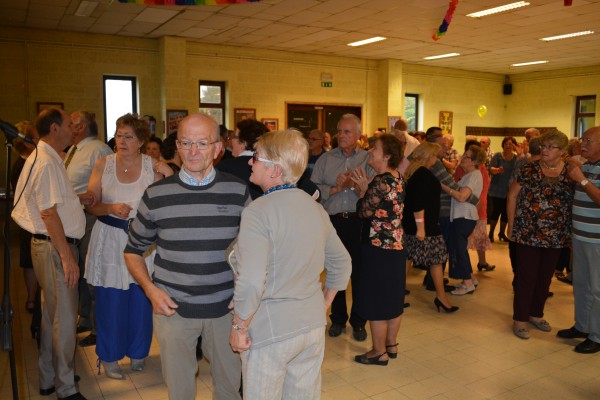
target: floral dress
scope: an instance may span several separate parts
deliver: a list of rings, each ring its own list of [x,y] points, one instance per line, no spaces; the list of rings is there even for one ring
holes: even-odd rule
[[[548,177],[543,174],[540,162],[533,162],[523,166],[517,176],[517,181],[522,187],[518,195],[512,233],[512,240],[518,243],[533,247],[550,248],[564,248],[570,246],[571,228],[571,215],[575,184],[569,180],[566,168],[563,169],[558,177]]]
[[[402,218],[405,194],[405,182],[402,177],[396,178],[390,173],[385,173],[374,177],[364,197],[358,201],[357,210],[359,217],[366,219],[363,230],[363,243],[361,247],[360,269],[353,271],[357,284],[353,289],[357,313],[366,320],[389,320],[397,317],[403,313],[406,278],[406,257],[403,244],[403,237]]]
[[[402,177],[396,178],[390,173],[385,173],[380,175],[375,176],[370,184],[364,197],[359,200],[357,207],[359,218],[370,218],[368,236],[365,240],[374,246],[390,250],[402,250],[403,246],[402,239],[403,235],[402,222],[405,182]]]

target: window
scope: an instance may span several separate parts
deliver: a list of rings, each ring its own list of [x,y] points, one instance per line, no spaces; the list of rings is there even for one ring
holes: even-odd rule
[[[417,130],[419,117],[418,94],[413,94],[405,93],[405,104],[404,117],[408,123],[408,132]]]
[[[225,125],[225,82],[215,81],[199,81],[199,112],[209,115],[220,124]]]
[[[136,113],[138,108],[137,101],[137,83],[135,77],[121,76],[107,76],[103,77],[104,99],[104,115],[105,137],[107,142],[113,138],[116,130],[116,120],[120,117],[128,113]]]
[[[590,128],[594,127],[595,123],[596,96],[592,95],[588,96],[578,96],[576,100],[576,119],[575,131],[574,132],[576,137],[581,137],[584,132]]]

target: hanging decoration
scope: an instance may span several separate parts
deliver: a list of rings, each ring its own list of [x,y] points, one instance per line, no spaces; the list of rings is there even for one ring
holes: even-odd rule
[[[205,5],[209,6],[222,5],[241,4],[246,3],[258,2],[261,0],[119,0],[120,3],[127,3],[149,5],[172,6],[184,6]]]
[[[444,19],[439,27],[437,31],[432,38],[436,41],[446,34],[446,32],[450,24],[458,3],[458,0],[450,0],[449,7]]]
[[[564,6],[571,6],[572,4],[572,0],[564,0]]]

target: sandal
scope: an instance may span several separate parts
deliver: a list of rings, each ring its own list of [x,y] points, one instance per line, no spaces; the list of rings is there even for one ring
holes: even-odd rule
[[[392,359],[397,359],[397,354],[399,353],[395,352],[386,351],[389,358]],[[386,344],[386,349],[389,348],[398,346],[398,343],[393,344],[387,345]]]
[[[26,307],[25,307],[27,312],[31,314],[33,314],[33,313],[35,309],[35,301],[27,301],[26,303]]]

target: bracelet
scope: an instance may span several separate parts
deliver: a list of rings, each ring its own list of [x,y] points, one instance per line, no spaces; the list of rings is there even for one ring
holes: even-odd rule
[[[424,222],[424,218],[415,218],[415,222]]]
[[[241,331],[246,331],[248,328],[242,324],[237,324],[239,323],[232,322],[232,327],[234,330]]]

